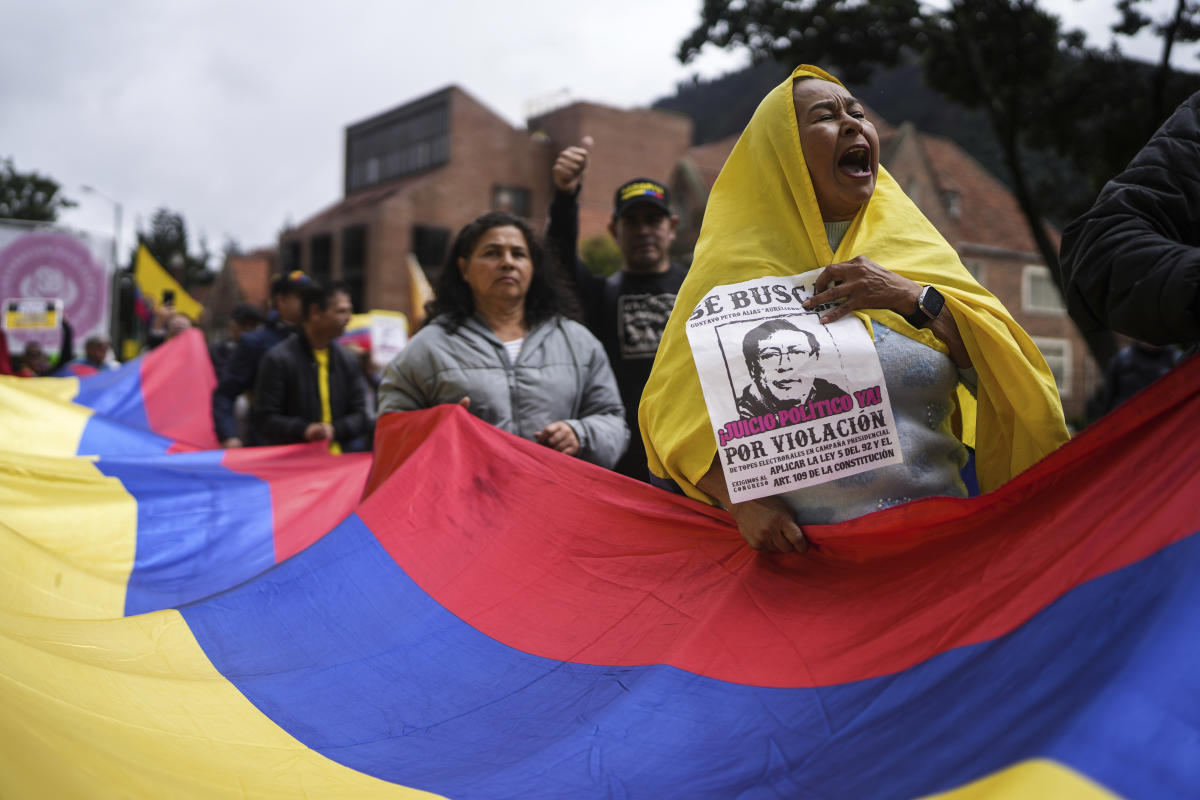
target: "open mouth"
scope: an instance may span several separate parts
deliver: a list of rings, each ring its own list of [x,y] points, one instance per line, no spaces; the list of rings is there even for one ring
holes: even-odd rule
[[[870,149],[862,145],[857,145],[846,151],[838,161],[837,166],[840,171],[853,178],[862,178],[871,177]]]

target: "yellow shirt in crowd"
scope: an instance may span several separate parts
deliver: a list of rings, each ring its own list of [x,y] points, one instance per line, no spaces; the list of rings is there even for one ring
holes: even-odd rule
[[[330,399],[329,368],[329,349],[313,350],[318,366],[318,386],[321,408],[321,423],[332,424],[332,417]],[[329,449],[331,453],[341,454],[341,449],[336,440],[330,440]]]

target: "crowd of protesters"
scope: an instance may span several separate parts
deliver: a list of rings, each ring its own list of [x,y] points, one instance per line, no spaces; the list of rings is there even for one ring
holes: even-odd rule
[[[381,376],[372,374],[368,354],[338,343],[354,310],[344,284],[321,285],[299,270],[280,275],[271,281],[268,313],[243,304],[233,311],[228,336],[210,350],[218,384],[212,398],[213,427],[222,448],[321,441],[334,452],[371,450],[374,416],[453,403],[506,431],[641,480],[721,502],[732,509],[750,545],[770,549],[801,548],[800,523],[831,520],[805,513],[806,500],[770,505],[772,522],[730,503],[700,437],[686,431],[704,428],[703,405],[679,376],[688,349],[677,322],[668,327],[678,294],[694,299],[705,286],[750,278],[778,232],[790,224],[824,235],[835,252],[854,218],[875,214],[875,235],[884,237],[895,218],[877,210],[878,140],[857,101],[836,80],[817,69],[800,69],[787,95],[792,122],[752,120],[715,187],[703,236],[716,256],[689,271],[672,262],[669,254],[678,224],[666,185],[652,177],[637,176],[614,188],[609,231],[621,252],[621,269],[607,278],[592,274],[578,256],[578,197],[595,144],[587,137],[559,152],[552,167],[553,193],[544,238],[520,218],[493,211],[460,230],[441,272],[428,320]],[[1200,343],[1200,100],[1199,93],[1181,105],[1125,170],[1106,185],[1092,208],[1063,231],[1061,276],[1071,315],[1083,330],[1110,329],[1134,340],[1107,368],[1105,384],[1091,405],[1092,416],[1105,414],[1171,368]],[[996,317],[1014,328],[1005,311],[963,299],[954,252],[933,246],[909,278],[902,267],[878,264],[862,256],[827,267],[819,297],[842,304],[830,317],[856,310],[878,316],[873,333],[878,351],[912,346],[912,331],[926,328],[944,344],[936,360],[951,390],[960,380],[973,391],[993,373],[976,370],[980,358],[1020,361],[1014,354],[975,349],[973,362],[958,331]],[[19,354],[0,347],[0,372],[30,377],[55,374],[69,366],[78,375],[112,368],[109,341],[90,335],[80,358],[72,358],[69,331],[55,361],[34,341]],[[156,311],[146,345],[156,347],[189,329],[193,322],[164,301]],[[720,257],[725,241],[758,236],[768,246],[743,269]],[[931,494],[963,494],[951,469]],[[663,390],[675,398],[671,414],[651,405]],[[929,279],[930,260],[946,262],[945,278]],[[786,183],[776,209],[758,208]],[[897,384],[894,401],[902,404],[913,388]],[[888,336],[903,318],[908,338]],[[1044,436],[1051,449],[1059,439],[1057,428]],[[695,412],[687,421],[671,416],[683,408]],[[752,207],[763,212],[758,221],[746,217]]]

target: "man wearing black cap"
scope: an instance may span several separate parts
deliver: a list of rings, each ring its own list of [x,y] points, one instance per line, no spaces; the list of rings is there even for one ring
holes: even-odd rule
[[[592,143],[590,137],[584,137],[580,146],[568,147],[559,154],[552,169],[555,191],[550,210],[547,243],[575,285],[587,325],[605,347],[617,380],[632,436],[629,449],[614,468],[620,473],[646,481],[650,479],[644,447],[638,431],[638,407],[663,331],[686,271],[670,263],[669,250],[678,226],[678,218],[671,213],[667,188],[658,181],[638,177],[619,186],[614,195],[614,210],[608,228],[622,254],[622,270],[606,278],[592,274],[576,255],[578,232],[578,196]]]
[[[218,384],[213,394],[213,419],[217,438],[223,448],[233,448],[262,443],[255,440],[245,441],[239,436],[235,413],[235,404],[240,396],[253,390],[261,360],[267,351],[296,331],[302,317],[301,290],[310,280],[303,271],[296,270],[285,274],[275,276],[271,284],[272,309],[262,327],[241,337],[231,356],[218,375]]]

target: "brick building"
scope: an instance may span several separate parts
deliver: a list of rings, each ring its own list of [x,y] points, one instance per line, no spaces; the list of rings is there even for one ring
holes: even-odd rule
[[[223,338],[233,309],[240,303],[247,303],[265,312],[270,308],[269,287],[271,275],[277,271],[275,250],[271,249],[260,249],[248,253],[228,256],[211,287],[205,303],[206,312],[201,326],[213,340]]]
[[[996,295],[1038,346],[1055,376],[1068,420],[1084,419],[1086,399],[1099,385],[1103,377],[1066,309],[1012,192],[952,141],[918,132],[910,123],[893,130],[881,125],[881,160],[907,194],[953,246],[976,279]],[[1060,234],[1047,226],[1053,243],[1057,247]]]
[[[691,144],[692,120],[674,113],[646,110],[622,110],[586,102],[573,103],[528,120],[528,129],[516,129],[463,90],[453,85],[346,128],[344,198],[280,236],[280,258],[282,269],[302,268],[318,279],[347,280],[356,309],[383,308],[411,312],[407,256],[411,252],[432,277],[440,265],[455,232],[486,210],[507,210],[529,219],[536,229],[542,229],[551,195],[551,166],[558,151],[590,134],[596,142],[585,185],[580,196],[581,237],[603,233],[611,212],[611,196],[617,185],[636,175],[666,176]]]
[[[738,136],[692,147],[693,121],[677,113],[643,109],[625,110],[579,101],[530,118],[526,129],[516,129],[462,89],[451,86],[345,128],[344,198],[280,236],[279,267],[303,269],[318,278],[347,280],[357,309],[380,308],[412,312],[407,259],[411,252],[433,278],[456,230],[486,210],[504,209],[528,218],[536,229],[543,229],[552,189],[551,166],[557,152],[589,135],[596,141],[580,198],[580,240],[606,233],[615,187],[636,175],[667,180],[681,221],[674,257],[689,264],[709,191]],[[998,297],[1035,340],[1055,374],[1069,419],[1082,419],[1086,398],[1100,382],[1100,373],[1065,310],[1011,192],[952,141],[919,133],[909,123],[894,128],[878,118],[883,164],[958,252],[969,270]]]

